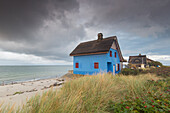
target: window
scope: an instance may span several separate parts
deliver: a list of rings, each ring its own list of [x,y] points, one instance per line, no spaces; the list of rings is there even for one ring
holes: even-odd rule
[[[75,66],[77,68],[79,68],[79,63],[76,63]]]
[[[118,64],[118,72],[120,69],[120,64]]]
[[[99,63],[97,62],[94,63],[94,68],[97,69],[99,68]]]
[[[116,51],[115,54],[115,59],[117,56],[116,55]]]
[[[110,57],[112,57],[112,51],[110,51]]]
[[[141,60],[137,59],[136,58],[135,63],[139,63],[140,61]]]

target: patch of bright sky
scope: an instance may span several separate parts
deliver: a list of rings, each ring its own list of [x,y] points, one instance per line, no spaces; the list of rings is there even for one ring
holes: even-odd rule
[[[72,62],[68,62],[63,60],[52,60],[37,56],[29,54],[23,54],[11,52],[4,51],[0,50],[0,65],[72,65]]]

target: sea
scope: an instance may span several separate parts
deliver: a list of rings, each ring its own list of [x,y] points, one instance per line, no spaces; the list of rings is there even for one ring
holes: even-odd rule
[[[43,79],[53,78],[60,77],[67,73],[68,71],[73,69],[73,66],[71,65],[60,65],[46,66],[42,65],[44,66],[0,66],[0,85],[5,84],[17,83],[20,82],[31,81]]]

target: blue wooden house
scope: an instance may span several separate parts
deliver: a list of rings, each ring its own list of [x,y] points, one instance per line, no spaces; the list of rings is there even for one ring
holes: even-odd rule
[[[73,73],[76,74],[80,74],[84,75],[89,74],[89,75],[96,74],[100,72],[112,72],[113,74],[118,73],[121,71],[123,64],[125,61],[121,53],[121,52],[117,39],[117,37],[115,36],[104,38],[102,33],[99,33],[98,35],[98,39],[96,40],[80,43],[70,54],[70,56],[73,56]]]

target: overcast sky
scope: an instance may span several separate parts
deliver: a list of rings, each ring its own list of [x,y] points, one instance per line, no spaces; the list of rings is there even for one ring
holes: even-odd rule
[[[123,55],[127,60],[130,55],[146,54],[150,58],[154,60],[160,61],[165,65],[170,65],[170,0],[0,0],[0,65],[59,65],[72,64],[72,57],[69,56],[70,53],[80,42],[97,39],[97,33],[102,32],[104,37],[113,36],[117,36]]]

